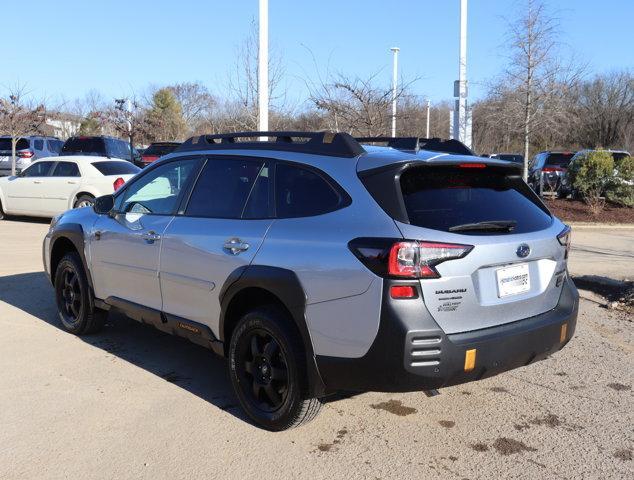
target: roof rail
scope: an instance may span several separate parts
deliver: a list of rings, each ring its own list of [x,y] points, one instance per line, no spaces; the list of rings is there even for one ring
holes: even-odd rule
[[[215,149],[222,150],[232,149],[249,150],[271,150],[344,157],[355,157],[366,152],[362,147],[350,134],[339,132],[311,132],[289,131],[275,131],[259,132],[240,132],[194,136],[186,141],[173,152],[178,152]],[[268,141],[259,141],[259,137],[266,137]]]
[[[474,152],[461,142],[454,139],[445,140],[438,138],[399,137],[376,136],[378,137],[357,137],[356,140],[361,143],[385,143],[390,147],[401,150],[425,150],[473,156]]]

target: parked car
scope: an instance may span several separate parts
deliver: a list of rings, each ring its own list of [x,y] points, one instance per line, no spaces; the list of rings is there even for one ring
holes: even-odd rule
[[[18,138],[16,146],[16,173],[19,173],[33,162],[41,158],[57,156],[61,149],[63,142],[55,137],[35,136],[27,136]],[[10,136],[0,136],[0,176],[12,175],[12,140]]]
[[[577,193],[572,186],[570,178],[567,170],[561,177],[561,186],[557,192],[558,198],[566,198],[572,194],[573,199],[577,197]],[[621,150],[609,150],[603,150],[611,153],[616,165],[618,161],[626,157],[631,156],[629,152]],[[580,158],[596,150],[586,149],[578,152],[573,156],[568,165],[568,169]],[[615,167],[615,178],[618,173]]]
[[[575,153],[567,151],[544,151],[535,155],[529,164],[528,183],[540,197],[543,193],[556,193],[561,185],[561,180],[567,169],[568,164]]]
[[[34,162],[17,176],[0,178],[0,220],[6,215],[20,215],[40,217],[52,217],[72,208],[91,206],[95,198],[115,191],[141,170],[129,162],[123,160],[89,156],[59,156],[48,158]]]
[[[44,267],[54,287],[61,323],[67,331],[80,335],[99,330],[109,310],[115,309],[170,334],[179,335],[228,357],[232,385],[242,407],[256,424],[274,431],[300,425],[316,416],[322,398],[338,391],[411,391],[428,390],[473,381],[540,360],[561,349],[574,335],[579,296],[566,270],[571,230],[553,215],[521,178],[519,165],[505,161],[431,151],[363,146],[346,133],[267,132],[268,142],[257,141],[254,132],[197,136],[144,170],[113,194],[97,198],[93,209],[71,210],[54,219],[44,241]]]
[[[84,155],[123,159],[131,162],[138,166],[141,166],[141,157],[135,149],[131,149],[129,142],[117,138],[105,136],[76,136],[68,139],[64,144],[60,153],[62,155]]]
[[[156,142],[151,144],[143,153],[141,156],[144,167],[161,157],[170,153],[176,149],[180,144],[180,142]]]
[[[520,154],[502,153],[495,153],[487,155],[487,157],[492,158],[523,164],[524,160],[524,156]]]

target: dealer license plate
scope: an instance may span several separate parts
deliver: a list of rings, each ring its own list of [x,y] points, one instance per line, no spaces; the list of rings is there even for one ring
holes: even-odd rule
[[[498,297],[501,298],[513,295],[517,295],[526,292],[530,290],[530,283],[529,268],[528,264],[518,264],[496,270],[496,274],[498,287]]]

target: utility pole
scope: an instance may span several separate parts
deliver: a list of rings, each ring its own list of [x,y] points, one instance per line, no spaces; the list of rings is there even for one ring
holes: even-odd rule
[[[426,138],[430,138],[430,101],[431,100],[427,99],[426,106]]]
[[[268,55],[268,0],[259,0],[259,43],[258,66],[258,105],[259,109],[258,120],[258,127],[259,131],[268,131],[269,127],[269,110],[269,74],[268,70],[269,66]],[[260,137],[260,141],[267,141],[268,137]]]
[[[396,137],[396,108],[397,93],[398,71],[398,53],[400,49],[397,47],[393,47],[390,49],[393,53],[393,68],[392,91],[392,129],[391,136]]]
[[[470,113],[468,109],[467,98],[468,95],[467,82],[467,4],[468,0],[460,0],[460,31],[459,54],[459,78],[454,84],[454,91],[455,103],[453,121],[453,133],[452,137],[459,140],[469,147],[471,147],[471,124]]]

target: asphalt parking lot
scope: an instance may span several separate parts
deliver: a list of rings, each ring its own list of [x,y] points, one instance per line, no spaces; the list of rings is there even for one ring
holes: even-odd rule
[[[232,393],[224,361],[201,348],[118,316],[98,335],[78,339],[58,328],[52,289],[42,271],[40,242],[48,227],[47,223],[27,220],[0,223],[0,479],[67,478],[357,478],[634,478],[634,327],[631,316],[605,308],[592,296],[582,299],[576,336],[566,348],[548,360],[483,381],[445,389],[431,399],[420,393],[398,394],[370,393],[329,402],[315,421],[300,429],[273,434],[255,428],[245,420]],[[634,229],[617,231],[589,230],[574,232],[570,268],[573,275],[623,278],[634,273]]]

